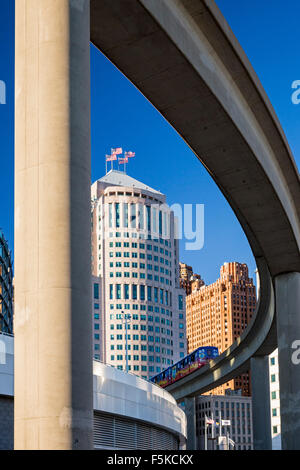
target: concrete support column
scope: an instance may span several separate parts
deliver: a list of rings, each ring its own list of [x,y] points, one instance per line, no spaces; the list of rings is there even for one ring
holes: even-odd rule
[[[271,450],[272,448],[271,426],[270,403],[269,369],[268,356],[257,357],[252,357],[250,362],[251,374],[252,400],[253,432],[253,444],[255,450]]]
[[[277,327],[279,367],[280,395],[281,419],[281,430],[282,448],[286,450],[300,450],[300,273],[289,273],[278,276],[275,280]]]
[[[16,9],[15,152],[15,449],[88,449],[92,447],[92,349],[90,219],[90,13],[89,0],[16,0]]]
[[[195,397],[186,397],[184,401],[185,405],[185,411],[187,418],[187,450],[197,450],[197,446],[196,425],[196,401]]]

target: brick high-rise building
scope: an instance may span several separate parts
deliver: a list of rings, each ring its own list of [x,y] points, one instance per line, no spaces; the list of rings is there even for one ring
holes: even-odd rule
[[[255,310],[256,304],[256,291],[252,278],[249,278],[247,265],[234,262],[223,264],[220,271],[220,278],[213,284],[200,287],[197,282],[192,283],[192,293],[186,297],[186,310],[188,353],[201,346],[214,346],[219,348],[220,354],[229,347],[241,334],[250,322]],[[209,392],[217,395],[224,394],[226,389],[230,389],[234,390],[241,389],[244,396],[250,395],[250,387],[249,374],[247,373],[230,381],[215,389]]]
[[[197,282],[197,284],[193,284],[199,287],[205,285],[205,283],[202,279],[200,275],[198,274],[193,273],[193,268],[184,263],[179,263],[180,286],[180,287],[186,291],[186,295],[190,295],[191,293],[192,283]]]

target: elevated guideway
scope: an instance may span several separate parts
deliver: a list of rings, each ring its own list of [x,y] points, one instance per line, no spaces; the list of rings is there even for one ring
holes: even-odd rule
[[[241,224],[250,244],[259,269],[261,294],[255,317],[247,330],[229,349],[211,364],[168,388],[177,400],[202,393],[248,369],[252,359],[252,367],[278,346],[282,362],[288,360],[289,346],[280,342],[282,330],[276,332],[275,297],[275,284],[283,284],[285,293],[289,288],[289,297],[295,295],[293,288],[299,289],[300,258],[299,254],[300,238],[300,196],[299,175],[286,139],[271,104],[246,56],[215,3],[210,0],[142,0],[134,2],[119,0],[112,2],[91,0],[91,40],[144,95],[176,130],[206,168],[226,198]],[[295,329],[290,339],[300,337],[300,313],[294,325]],[[280,323],[283,329],[288,313],[277,309],[277,315],[283,318]],[[282,395],[291,393],[290,385],[281,383]],[[290,433],[285,444],[290,447],[296,445],[293,439]],[[286,421],[292,422],[283,409],[283,435]]]

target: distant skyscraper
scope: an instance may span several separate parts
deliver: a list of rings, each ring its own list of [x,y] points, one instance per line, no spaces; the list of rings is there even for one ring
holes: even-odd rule
[[[250,322],[255,310],[256,304],[256,299],[255,286],[252,279],[248,277],[248,268],[246,264],[242,264],[236,262],[226,263],[221,267],[220,274],[220,279],[211,285],[199,287],[197,280],[192,285],[192,292],[186,299],[187,336],[188,342],[188,353],[201,346],[213,346],[217,347],[221,353],[229,347],[241,334]],[[210,392],[217,395],[224,394],[226,389],[230,388],[233,390],[242,389],[243,395],[250,395],[250,386],[249,375],[248,373],[228,382]]]
[[[179,286],[178,241],[174,237],[174,214],[167,205],[165,195],[134,179],[122,172],[113,170],[92,185],[92,261],[94,280],[94,339],[95,357],[125,371],[127,359],[129,371],[146,378],[151,377],[186,355],[185,310],[185,293]]]
[[[13,274],[11,254],[9,250],[8,244],[4,237],[3,233],[0,230],[0,332],[8,333],[13,334]]]
[[[184,263],[179,263],[180,277],[180,287],[182,288],[186,291],[186,295],[191,295],[192,283],[197,282],[198,287],[205,285],[205,282],[202,280],[200,275],[198,274],[193,273],[193,268]],[[195,283],[194,286],[196,285]]]

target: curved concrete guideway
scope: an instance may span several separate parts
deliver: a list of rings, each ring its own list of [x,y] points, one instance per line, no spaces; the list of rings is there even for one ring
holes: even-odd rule
[[[81,312],[90,312],[90,179],[89,38],[136,86],[178,132],[209,171],[233,209],[247,236],[260,270],[261,298],[253,325],[210,371],[203,370],[197,380],[198,393],[215,384],[215,380],[237,374],[255,353],[262,356],[272,351],[277,344],[274,313],[274,279],[279,278],[277,286],[287,283],[288,289],[275,288],[278,307],[284,291],[293,296],[298,283],[280,278],[300,271],[299,245],[300,241],[299,215],[300,203],[299,176],[285,138],[272,108],[252,68],[221,14],[212,0],[48,0],[17,0],[16,5],[16,146],[15,249],[15,336],[16,448],[91,448],[92,416],[91,323]],[[297,380],[292,376],[291,394],[296,390]],[[297,318],[293,303],[290,307],[290,318]],[[289,425],[283,413],[282,432]],[[285,311],[277,309],[277,317],[284,317]],[[295,448],[296,444],[286,441],[285,445]],[[89,3],[91,8],[91,29],[89,23]],[[285,391],[286,384],[281,382],[281,390]],[[294,338],[291,328],[289,341]],[[280,361],[282,349],[279,341]]]
[[[265,357],[277,347],[274,280],[283,273],[300,272],[300,196],[299,175],[287,142],[274,111],[252,67],[225,20],[212,0],[141,0],[134,2],[119,0],[112,2],[91,0],[91,40],[126,76],[137,87],[183,138],[206,168],[230,204],[246,234],[256,260],[259,271],[261,296],[254,321],[236,343],[210,366],[169,387],[169,391],[179,400],[186,396],[195,396],[235,376],[248,368],[252,357]],[[287,425],[283,416],[282,433]],[[277,311],[278,316],[286,315],[284,311]],[[281,382],[281,390],[287,385]],[[279,358],[281,353],[279,342]]]

